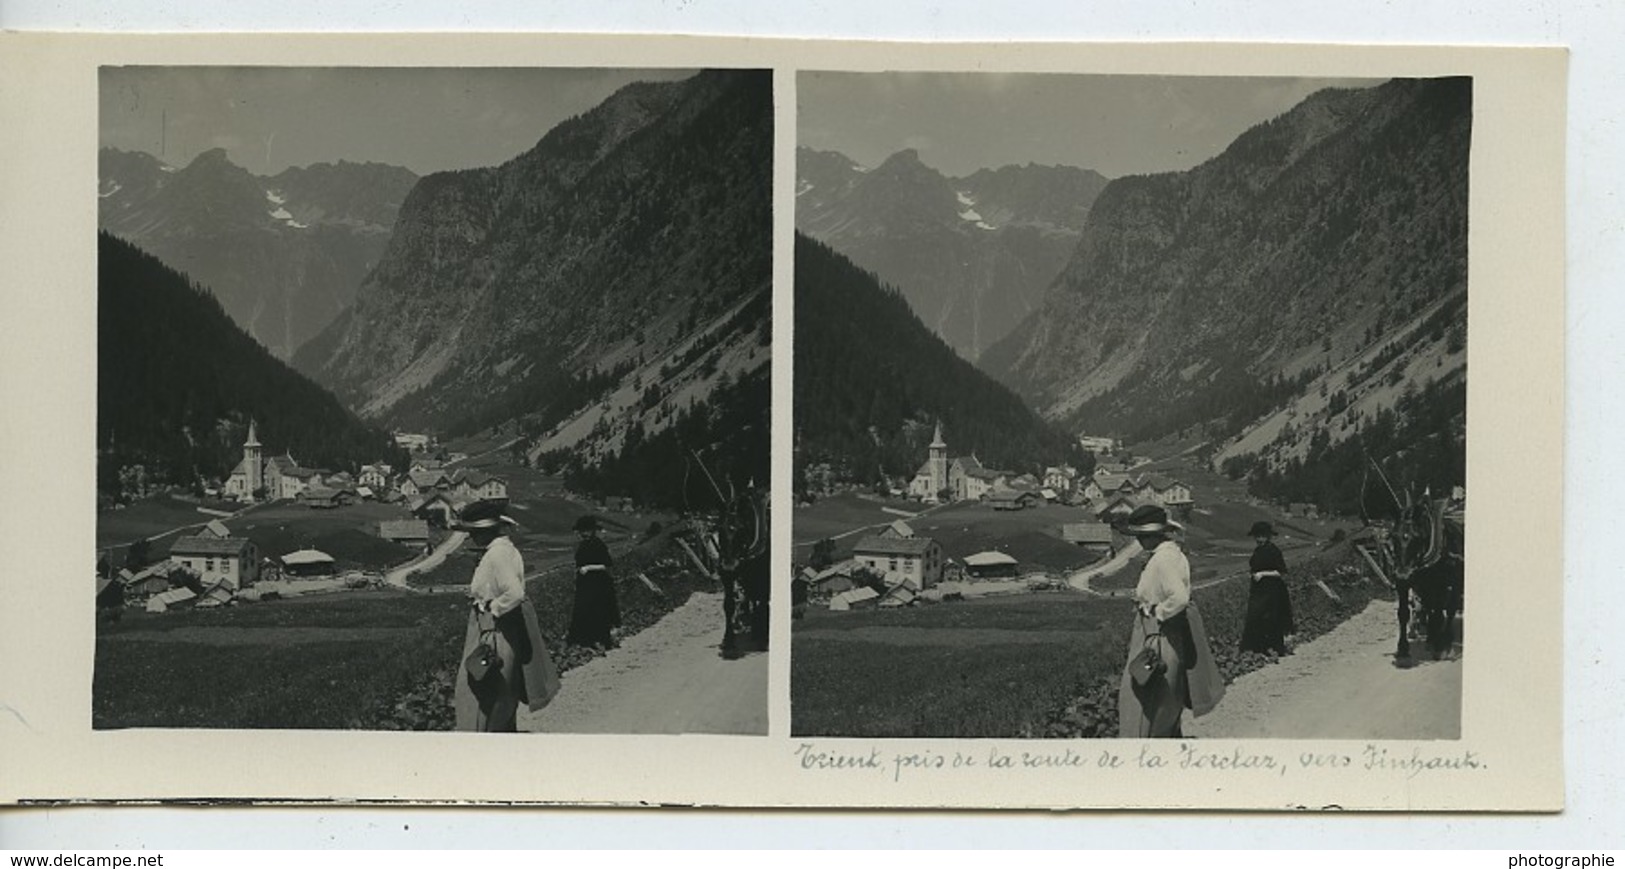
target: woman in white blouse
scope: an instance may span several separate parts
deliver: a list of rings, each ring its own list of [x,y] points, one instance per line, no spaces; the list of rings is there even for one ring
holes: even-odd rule
[[[1181,738],[1183,710],[1190,708],[1197,717],[1213,709],[1225,691],[1197,611],[1191,599],[1190,563],[1173,536],[1180,528],[1159,505],[1144,505],[1134,510],[1120,530],[1135,538],[1149,555],[1134,593],[1135,611],[1128,652],[1128,662],[1120,684],[1120,737]],[[1163,663],[1162,671],[1139,683],[1133,677],[1130,666],[1143,648],[1151,648]]]
[[[472,544],[484,550],[469,587],[471,606],[462,659],[454,689],[457,729],[487,732],[516,732],[518,705],[523,702],[533,711],[546,705],[559,689],[558,675],[545,646],[534,607],[525,592],[523,558],[506,533],[515,521],[503,514],[499,502],[479,502],[466,507],[454,529],[466,532]],[[467,660],[482,643],[495,649],[497,661],[475,679]]]

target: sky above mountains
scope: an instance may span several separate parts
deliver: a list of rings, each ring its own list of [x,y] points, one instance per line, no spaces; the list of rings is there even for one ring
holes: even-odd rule
[[[1093,169],[1109,177],[1189,169],[1221,152],[1248,128],[1287,111],[1311,93],[1327,87],[1370,87],[1382,80],[1275,78],[1130,76],[999,73],[853,73],[801,72],[797,80],[799,145],[841,152],[867,167],[876,166],[892,153],[907,148],[917,149],[923,162],[951,176],[964,176],[979,169],[1031,162]]]
[[[164,67],[103,67],[100,76],[100,145],[149,153],[174,166],[184,166],[202,151],[224,147],[234,162],[262,176],[321,162],[379,162],[402,166],[418,174],[497,165],[531,148],[552,126],[592,108],[629,82],[683,79],[694,73],[688,70],[438,68]]]

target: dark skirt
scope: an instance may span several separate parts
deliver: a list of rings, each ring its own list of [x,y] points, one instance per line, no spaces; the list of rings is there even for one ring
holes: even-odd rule
[[[613,577],[607,569],[577,575],[570,628],[567,639],[572,645],[609,647],[613,645],[612,630],[622,624]]]
[[[1294,632],[1294,623],[1289,593],[1284,580],[1279,577],[1268,576],[1253,581],[1250,590],[1246,617],[1240,643],[1241,651],[1285,653],[1285,636]]]

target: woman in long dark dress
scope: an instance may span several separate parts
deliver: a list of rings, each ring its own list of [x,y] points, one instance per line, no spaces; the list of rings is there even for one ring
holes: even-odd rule
[[[577,570],[571,624],[567,639],[573,645],[607,648],[615,645],[612,632],[621,622],[611,568],[613,562],[607,546],[597,535],[598,525],[596,518],[590,515],[578,518],[574,527],[580,539],[575,554]]]
[[[1286,565],[1280,549],[1273,543],[1274,531],[1268,522],[1260,521],[1254,523],[1248,534],[1256,539],[1257,546],[1248,563],[1252,579],[1245,622],[1240,643],[1241,651],[1272,652],[1282,656],[1289,653],[1287,639],[1295,630],[1290,597],[1284,579]]]

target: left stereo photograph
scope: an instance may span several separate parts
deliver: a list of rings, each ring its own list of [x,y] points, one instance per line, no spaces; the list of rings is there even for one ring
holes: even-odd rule
[[[769,498],[772,301],[773,80],[770,70],[109,66],[99,70],[98,309],[95,727],[758,734],[768,731]]]

